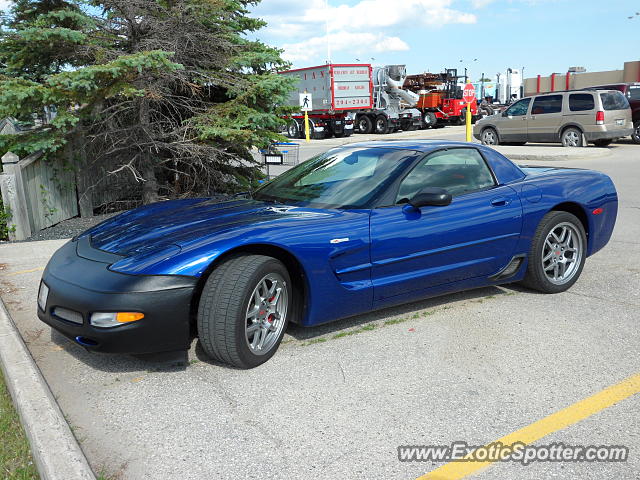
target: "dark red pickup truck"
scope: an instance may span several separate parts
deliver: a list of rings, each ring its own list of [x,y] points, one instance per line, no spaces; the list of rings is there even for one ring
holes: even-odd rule
[[[613,89],[621,91],[627,98],[631,107],[634,127],[634,132],[631,138],[635,144],[640,144],[640,82],[633,82],[629,83],[622,83],[606,85],[601,85],[592,88],[601,89]]]

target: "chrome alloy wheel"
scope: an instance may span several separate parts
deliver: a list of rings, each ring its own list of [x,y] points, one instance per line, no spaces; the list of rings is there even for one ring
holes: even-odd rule
[[[492,129],[487,129],[483,131],[482,136],[482,143],[486,145],[495,145],[497,144],[497,140],[495,131]]]
[[[262,278],[255,287],[247,305],[245,329],[245,336],[248,346],[255,355],[263,355],[267,353],[276,345],[286,321],[288,302],[288,294],[285,279],[277,273],[270,273]]]
[[[563,136],[563,142],[564,146],[571,147],[577,147],[581,145],[581,136],[578,131],[574,129],[569,129]]]
[[[566,222],[562,222],[551,229],[544,242],[542,253],[542,264],[543,270],[548,280],[552,283],[558,285],[562,285],[570,281],[575,275],[580,267],[582,256],[584,252],[582,237],[573,224]]]

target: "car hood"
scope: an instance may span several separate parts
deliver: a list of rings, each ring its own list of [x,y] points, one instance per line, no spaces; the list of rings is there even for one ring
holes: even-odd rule
[[[177,252],[184,246],[204,237],[210,237],[215,233],[249,225],[284,220],[288,221],[322,214],[309,209],[249,200],[235,200],[222,202],[205,199],[188,199],[182,200],[161,202],[136,209],[114,217],[89,230],[82,235],[91,235],[91,245],[97,249],[125,256],[138,255],[163,249],[173,249]]]

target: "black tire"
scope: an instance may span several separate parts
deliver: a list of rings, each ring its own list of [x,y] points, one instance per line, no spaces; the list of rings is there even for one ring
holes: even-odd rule
[[[481,135],[481,140],[482,144],[492,146],[499,145],[500,143],[498,135],[496,130],[492,127],[488,127],[483,129]]]
[[[288,138],[297,139],[301,138],[301,131],[299,123],[295,120],[290,120],[287,126],[287,128],[286,133]]]
[[[613,141],[612,139],[607,139],[605,140],[598,140],[594,141],[594,145],[597,147],[606,147],[610,145]]]
[[[390,128],[388,120],[386,116],[382,115],[378,115],[376,118],[375,127],[375,133],[378,134],[385,134],[389,133],[394,129]]]
[[[636,144],[640,144],[640,120],[634,122],[634,132],[631,136],[632,141]]]
[[[426,129],[427,128],[435,128],[438,121],[437,117],[436,117],[435,113],[429,111],[424,113],[423,118],[423,123]]]
[[[373,132],[373,123],[370,118],[366,115],[359,115],[356,121],[359,132],[365,134],[369,134]]]
[[[587,241],[584,227],[578,218],[568,212],[558,211],[551,211],[543,217],[532,240],[531,247],[528,258],[528,264],[525,278],[521,283],[526,287],[546,293],[559,293],[567,290],[577,281],[583,269],[586,257]],[[579,258],[574,261],[576,265],[566,280],[560,280],[561,283],[555,283],[545,274],[543,255],[547,246],[546,241],[551,232],[564,225],[571,225],[574,231],[579,237]],[[564,258],[567,253],[562,246],[553,244],[552,256],[555,250]]]
[[[561,135],[561,142],[564,147],[581,147],[585,146],[582,131],[577,128],[573,127],[569,127],[564,130]]]
[[[197,317],[197,327],[200,341],[205,352],[213,359],[243,369],[253,368],[269,360],[275,353],[284,335],[291,315],[293,294],[289,275],[285,266],[275,258],[261,255],[244,255],[233,257],[223,263],[212,272],[204,286],[199,303]],[[287,306],[284,321],[278,324],[278,333],[273,332],[274,336],[270,340],[275,341],[267,352],[257,354],[251,349],[246,331],[248,306],[259,283],[269,275],[274,275],[283,279],[286,295],[282,301]]]

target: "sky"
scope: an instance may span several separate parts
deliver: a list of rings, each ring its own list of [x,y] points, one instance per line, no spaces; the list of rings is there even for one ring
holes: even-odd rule
[[[625,61],[640,60],[640,13],[640,0],[354,0],[264,0],[252,10],[252,15],[267,20],[268,25],[252,36],[284,50],[284,57],[298,67],[325,64],[328,57],[327,32],[328,27],[332,63],[406,64],[408,73],[439,72],[446,68],[468,69],[471,79],[476,82],[484,72],[486,78],[494,78],[497,72],[505,72],[507,68],[524,69],[524,77],[566,72],[569,67],[582,66],[591,71],[622,69]]]

